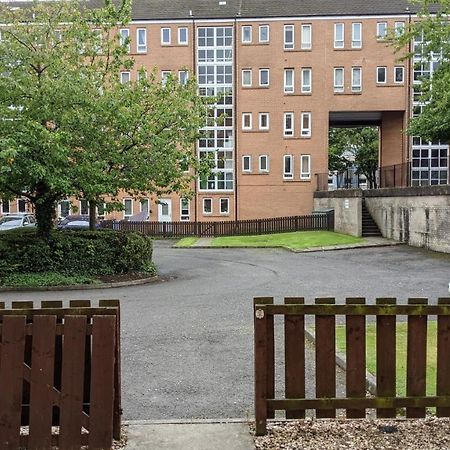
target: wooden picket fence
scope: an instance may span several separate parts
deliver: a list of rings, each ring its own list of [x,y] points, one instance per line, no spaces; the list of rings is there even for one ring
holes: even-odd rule
[[[59,301],[43,301],[40,308],[35,308],[32,302],[12,302],[12,307],[5,310],[5,304],[0,301],[0,446],[1,450],[34,449],[48,449],[56,447],[63,449],[111,449],[113,438],[120,439],[121,416],[120,383],[120,309],[118,300],[100,301],[98,306],[92,306],[89,300],[70,301],[68,309]]]
[[[144,221],[139,222],[106,220],[101,222],[101,228],[107,228],[122,231],[130,231],[139,232],[143,234],[158,237],[186,237],[193,236],[208,237],[242,235],[254,235],[275,233],[282,232],[327,230],[334,231],[334,212],[328,212],[302,216],[282,217],[263,219],[248,220],[226,221],[186,222],[182,221],[176,222],[166,222]]]
[[[256,435],[265,435],[267,419],[274,418],[274,410],[285,410],[287,418],[305,418],[305,410],[315,410],[317,418],[335,418],[337,409],[346,409],[346,418],[365,418],[367,409],[375,409],[378,418],[395,418],[398,408],[406,408],[406,418],[425,418],[426,407],[436,407],[436,414],[440,417],[450,417],[450,298],[440,298],[436,305],[430,305],[425,298],[410,298],[407,304],[398,304],[394,298],[377,299],[375,304],[367,304],[365,298],[348,298],[345,304],[335,304],[334,298],[317,298],[314,304],[305,304],[304,298],[286,298],[283,304],[273,304],[273,298],[254,298],[255,360],[255,403]],[[396,328],[397,316],[407,316],[407,351],[406,396],[396,396]],[[315,317],[315,381],[316,387],[315,398],[305,398],[305,318],[308,314]],[[429,315],[437,316],[437,364],[436,395],[426,396],[426,368],[427,324]],[[336,342],[335,336],[336,316],[345,316],[346,336],[346,397],[336,397],[336,366],[335,362]],[[285,398],[275,399],[275,367],[274,318],[277,314],[284,318]],[[366,316],[376,316],[376,396],[366,397]]]

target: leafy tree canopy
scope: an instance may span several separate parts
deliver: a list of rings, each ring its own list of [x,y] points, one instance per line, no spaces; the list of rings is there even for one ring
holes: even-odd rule
[[[147,76],[141,68],[139,80],[121,85],[119,71],[132,69],[135,63],[128,55],[128,42],[120,42],[117,29],[129,21],[130,3],[126,0],[118,7],[108,0],[101,9],[83,9],[78,2],[70,0],[62,2],[33,2],[26,8],[14,8],[0,3],[1,30],[0,61],[0,198],[25,197],[34,205],[40,232],[47,235],[52,226],[55,207],[58,201],[71,196],[88,199],[93,205],[107,197],[116,200],[119,191],[123,190],[137,197],[149,193],[187,192],[194,173],[204,170],[195,158],[194,143],[207,115],[208,101],[198,96],[196,83],[193,77],[183,86],[171,77],[165,85],[158,81],[154,71]]]

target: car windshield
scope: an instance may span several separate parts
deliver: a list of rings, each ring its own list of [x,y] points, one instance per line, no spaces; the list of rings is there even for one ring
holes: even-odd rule
[[[0,220],[0,225],[4,225],[6,224],[9,226],[16,225],[20,225],[22,220],[22,218],[12,217],[5,217],[1,219]]]

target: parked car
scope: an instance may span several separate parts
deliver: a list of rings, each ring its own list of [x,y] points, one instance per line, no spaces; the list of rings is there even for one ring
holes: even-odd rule
[[[0,231],[4,231],[14,229],[25,227],[36,227],[36,220],[33,214],[19,213],[15,214],[8,214],[3,216],[0,220]]]
[[[71,215],[67,216],[60,221],[57,226],[57,229],[61,230],[64,229],[78,230],[83,229],[89,229],[89,215],[80,214],[82,215]],[[96,228],[98,228],[100,224],[96,223]]]

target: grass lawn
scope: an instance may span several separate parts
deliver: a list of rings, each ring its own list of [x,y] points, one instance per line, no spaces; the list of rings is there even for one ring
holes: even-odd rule
[[[307,231],[305,232],[293,232],[263,235],[243,236],[219,237],[213,239],[212,244],[213,247],[284,247],[292,249],[305,249],[315,247],[333,246],[334,245],[359,243],[364,241],[364,239],[347,235],[326,231]]]
[[[396,346],[397,357],[396,378],[396,387],[397,395],[405,395],[406,391],[406,366],[407,344],[407,323],[397,323]],[[436,348],[437,344],[436,327],[436,321],[428,321],[427,351],[427,370],[426,375],[427,395],[435,395],[436,389]],[[374,323],[367,325],[366,340],[366,366],[368,371],[375,375],[376,373],[376,325]],[[336,326],[336,338],[338,351],[345,354],[346,343],[345,342],[345,326]]]
[[[190,247],[198,241],[198,238],[196,237],[188,237],[180,240],[175,246],[176,247]]]

